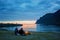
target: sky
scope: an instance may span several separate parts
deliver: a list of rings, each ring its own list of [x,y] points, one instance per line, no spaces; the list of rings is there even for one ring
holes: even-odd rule
[[[59,8],[60,10],[60,0],[0,0],[0,21],[5,21],[14,20],[12,21],[16,20],[14,21],[19,20],[37,20],[38,19],[47,13],[49,13],[57,11]]]

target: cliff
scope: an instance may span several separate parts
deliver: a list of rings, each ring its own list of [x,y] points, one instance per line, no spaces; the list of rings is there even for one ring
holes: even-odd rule
[[[36,24],[41,24],[52,25],[60,25],[60,10],[59,10],[54,13],[48,13],[42,17],[39,17],[41,18],[37,20]]]

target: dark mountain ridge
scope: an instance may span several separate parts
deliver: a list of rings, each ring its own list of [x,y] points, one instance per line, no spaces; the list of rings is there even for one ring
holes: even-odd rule
[[[52,25],[59,25],[60,27],[60,10],[59,10],[54,13],[48,13],[42,17],[39,17],[41,18],[37,20],[36,23],[37,24],[41,24]]]

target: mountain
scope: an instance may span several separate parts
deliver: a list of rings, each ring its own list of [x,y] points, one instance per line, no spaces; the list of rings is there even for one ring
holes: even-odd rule
[[[60,25],[60,10],[57,11],[53,13],[48,13],[42,17],[39,17],[41,18],[36,21],[36,24],[41,24],[52,25]]]

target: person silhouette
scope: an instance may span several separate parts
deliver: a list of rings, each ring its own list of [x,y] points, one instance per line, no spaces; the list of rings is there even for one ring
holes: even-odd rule
[[[15,31],[15,35],[18,35],[18,28],[16,26]]]
[[[25,33],[22,27],[19,31],[19,34],[23,36],[25,35]]]

